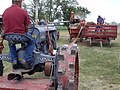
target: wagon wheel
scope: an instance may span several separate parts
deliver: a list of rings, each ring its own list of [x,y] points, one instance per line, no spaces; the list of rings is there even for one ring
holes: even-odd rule
[[[50,76],[51,72],[52,61],[51,63],[51,61],[47,61],[46,63],[45,61],[45,68],[44,73],[46,76]]]

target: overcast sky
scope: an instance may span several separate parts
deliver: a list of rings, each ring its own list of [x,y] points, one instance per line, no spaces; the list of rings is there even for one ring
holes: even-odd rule
[[[92,21],[96,22],[96,19],[98,15],[100,15],[107,20],[106,21],[106,22],[110,22],[114,21],[118,23],[120,23],[120,11],[119,13],[120,7],[120,0],[77,0],[79,3],[79,5],[84,7],[88,8],[88,10],[92,12],[90,13],[92,14],[88,15],[86,20],[88,21]],[[0,14],[2,14],[5,9],[11,5],[11,1],[13,0],[0,0]],[[23,1],[27,2],[30,0],[25,0]]]
[[[98,15],[100,15],[107,20],[106,21],[106,22],[110,22],[114,21],[118,23],[120,23],[120,11],[119,13],[120,9],[120,0],[76,0],[78,1],[80,6],[82,6],[88,8],[89,11],[91,11],[91,15],[88,15],[88,18],[85,20],[94,21],[96,22],[96,19]]]

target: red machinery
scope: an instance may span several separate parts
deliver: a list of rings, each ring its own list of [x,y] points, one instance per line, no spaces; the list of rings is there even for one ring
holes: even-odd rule
[[[92,43],[99,42],[100,42],[101,48],[102,46],[102,42],[109,43],[110,47],[111,45],[111,40],[115,40],[115,39],[117,36],[117,25],[99,25],[101,26],[96,25],[92,25],[86,24],[84,29],[82,33],[82,37],[87,38],[85,39],[89,39],[89,44],[91,47]]]
[[[61,47],[60,48],[59,60],[58,65],[58,90],[78,90],[79,76],[79,59],[78,55],[77,46],[76,44],[71,45],[73,46],[69,45],[70,46],[64,45]]]
[[[3,76],[0,77],[0,90],[51,90],[52,87],[56,89],[54,90],[78,90],[79,74],[79,60],[78,56],[77,45],[75,44],[71,45],[73,46],[63,45],[61,46],[59,51],[58,58],[58,63],[56,64],[57,68],[56,67],[57,71],[56,76],[57,78],[53,80],[51,76],[52,75],[49,75],[50,71],[49,71],[50,69],[52,73],[52,68],[51,66],[50,68],[51,64],[47,63],[46,64],[45,66],[47,70],[45,70],[45,75],[49,76],[50,76],[50,79],[34,78],[23,78],[23,79],[19,81],[13,80],[9,81],[8,82],[7,77]],[[55,84],[55,86],[52,85]],[[47,71],[49,72],[46,72]]]
[[[34,68],[31,70],[27,72],[24,72],[20,70],[13,72],[9,73],[8,76],[1,76],[4,74],[3,71],[3,66],[2,61],[6,61],[10,62],[10,56],[9,54],[0,54],[0,90],[53,90],[51,89],[58,90],[78,90],[79,66],[79,62],[77,46],[78,45],[74,44],[75,41],[70,44],[69,46],[67,45],[63,45],[59,48],[56,47],[56,39],[58,39],[59,35],[58,33],[57,35],[58,37],[56,38],[56,30],[55,28],[50,26],[48,27],[47,28],[48,31],[47,30],[46,32],[46,27],[35,26],[35,27],[29,29],[30,31],[33,30],[35,30],[31,33],[37,44],[35,45],[34,56]],[[49,53],[49,48],[50,49],[46,44],[48,38],[46,33],[49,31],[51,33],[49,33],[51,37],[49,37],[52,41],[53,47],[55,52],[51,54],[47,53],[47,49]],[[36,72],[40,72],[44,74],[48,78],[31,78],[33,77],[28,78],[28,76],[24,77],[24,74],[32,75]],[[3,43],[3,39],[1,39],[0,46],[0,53],[2,53],[3,47],[4,49]],[[21,51],[17,56],[22,58],[22,55],[24,55],[24,52]],[[12,40],[15,36],[16,39],[21,35],[12,35]],[[10,34],[8,38],[9,39],[11,39]],[[21,50],[23,49],[18,49]],[[33,24],[34,26],[34,23]]]
[[[83,28],[81,31],[82,26],[83,27],[84,27],[86,22],[84,21],[86,20],[79,20],[78,18],[74,18],[73,21],[74,22],[70,24],[68,30],[70,37],[70,41],[71,41],[76,38],[79,33],[78,39],[79,37],[81,41],[82,37],[81,36]]]
[[[77,46],[76,44],[71,43],[71,45],[67,46],[69,45],[63,45],[59,48],[59,52],[55,60],[55,61],[54,65],[50,64],[52,63],[48,61],[45,63],[45,69],[43,73],[47,76],[50,76],[46,79],[44,78],[30,78],[24,77],[18,81],[19,80],[14,79],[9,81],[6,76],[0,76],[0,90],[52,90],[54,87],[54,90],[78,90],[79,74],[79,62]],[[1,45],[0,47],[1,52],[3,48],[3,44],[0,44]],[[57,69],[57,73],[56,71]]]
[[[92,43],[100,42],[101,47],[102,47],[102,43],[104,42],[109,43],[110,47],[111,45],[111,40],[115,40],[115,39],[117,36],[117,25],[97,25],[94,23],[85,23],[85,20],[80,20],[77,22],[73,22],[75,23],[70,24],[68,29],[70,37],[70,41],[74,38],[75,38],[78,36],[76,35],[80,35],[77,37],[80,39],[81,42],[83,39],[83,38],[88,39],[89,39],[89,44],[91,47]],[[77,19],[72,19],[75,20]]]

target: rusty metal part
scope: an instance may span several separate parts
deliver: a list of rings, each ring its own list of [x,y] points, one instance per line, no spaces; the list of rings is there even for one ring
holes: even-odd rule
[[[53,46],[50,35],[48,28],[48,23],[46,21],[47,33],[49,45],[49,51],[51,54],[52,56],[53,54]]]
[[[14,69],[16,70],[11,70],[13,71],[9,73],[8,76],[8,80],[21,80],[23,78],[23,74],[28,73],[33,69],[26,70],[22,69]]]
[[[67,45],[63,45],[60,47],[60,51],[58,59],[60,57],[58,64],[58,89],[63,90],[65,89],[70,90],[78,90],[79,76],[79,64],[78,51],[77,44],[74,43],[78,40],[78,39],[82,30],[84,27],[81,27],[78,33],[78,34],[71,44]]]
[[[20,81],[21,80],[23,76],[22,76],[21,72],[14,72],[9,74],[8,75],[8,80],[16,80]]]
[[[77,45],[73,43],[73,44],[70,45],[70,48],[68,45],[64,45],[60,47],[60,51],[59,55],[60,54],[58,58],[60,57],[58,64],[58,89],[67,90],[65,89],[70,90],[78,90],[79,76],[79,61],[78,54]]]
[[[7,77],[0,77],[0,90],[49,90],[48,87],[48,83],[49,79],[42,79],[38,78],[40,79],[34,78],[30,78],[32,79],[25,78],[21,81],[17,82],[19,81],[12,81],[14,80],[9,81],[8,82]],[[49,86],[50,90],[51,90],[52,84],[51,82],[50,84],[50,88]]]
[[[52,62],[51,61],[47,61],[46,63],[45,61],[45,66],[44,73],[46,76],[50,76],[51,72]]]

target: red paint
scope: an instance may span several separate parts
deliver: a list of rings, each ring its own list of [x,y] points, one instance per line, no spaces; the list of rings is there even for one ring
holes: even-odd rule
[[[43,79],[29,78],[25,78],[20,81],[8,81],[6,77],[0,77],[0,90],[48,90],[48,85],[49,79]]]

